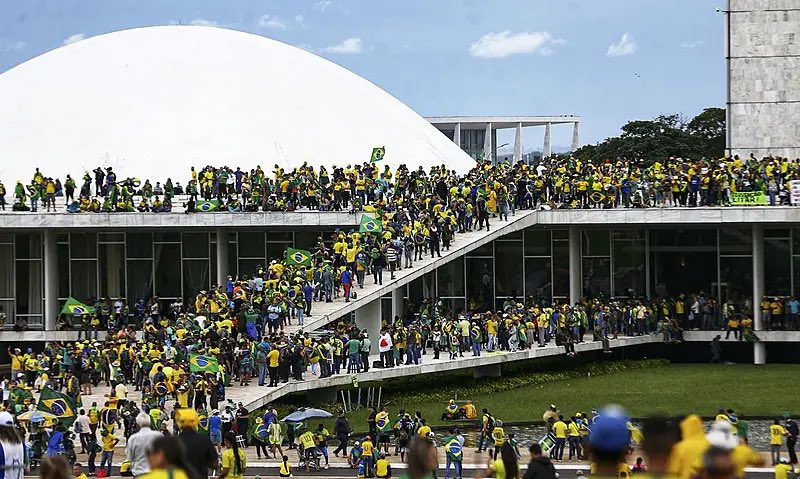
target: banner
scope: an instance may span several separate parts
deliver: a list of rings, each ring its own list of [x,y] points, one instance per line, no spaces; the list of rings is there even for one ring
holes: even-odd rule
[[[791,180],[790,183],[790,201],[792,205],[800,205],[800,180]]]
[[[211,212],[218,211],[220,207],[220,203],[218,199],[207,200],[197,200],[196,207],[197,211],[202,212]]]
[[[194,373],[198,372],[205,373],[215,373],[219,372],[219,365],[216,357],[193,354],[189,358],[190,371]]]
[[[731,204],[735,206],[764,206],[768,204],[766,195],[762,192],[731,192]]]
[[[377,218],[371,218],[365,215],[362,215],[360,224],[359,233],[365,233],[380,234],[382,231],[382,221]]]

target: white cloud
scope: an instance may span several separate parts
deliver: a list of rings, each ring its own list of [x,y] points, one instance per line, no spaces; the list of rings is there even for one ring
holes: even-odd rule
[[[299,14],[294,17],[295,22],[299,23],[303,23],[304,21],[304,16],[300,14]]]
[[[509,29],[498,33],[489,33],[483,36],[470,46],[469,52],[473,57],[482,58],[504,58],[513,55],[539,53],[543,55],[552,55],[552,45],[560,45],[565,42],[560,39],[556,39],[548,32],[526,32],[512,33]]]
[[[688,41],[681,43],[680,48],[685,49],[693,49],[701,46],[705,43],[701,40],[696,40],[698,41]]]
[[[62,43],[64,45],[68,45],[85,39],[85,34],[83,33],[77,33],[72,35],[65,39]]]
[[[325,13],[326,11],[331,5],[333,3],[332,0],[324,0],[316,3],[312,7],[314,11],[321,13]]]
[[[326,52],[332,53],[347,54],[357,54],[363,51],[362,39],[355,37],[346,39],[339,44],[323,48],[321,51]]]
[[[27,46],[26,42],[22,41],[16,41],[8,40],[4,41],[0,40],[0,52],[8,52],[21,50]]]
[[[285,29],[286,27],[285,23],[276,16],[265,14],[259,18],[258,23],[259,27],[274,29]]]
[[[218,22],[201,18],[198,18],[194,19],[189,22],[191,25],[200,26],[205,26],[214,27],[218,26]]]
[[[632,35],[626,32],[622,36],[619,42],[614,44],[610,45],[607,51],[607,56],[621,56],[630,55],[636,52],[639,47]]]

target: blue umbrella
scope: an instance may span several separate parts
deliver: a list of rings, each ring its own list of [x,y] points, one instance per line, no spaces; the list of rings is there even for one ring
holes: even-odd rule
[[[320,418],[330,418],[334,416],[325,410],[314,408],[301,408],[296,411],[291,413],[282,419],[282,421],[287,422],[301,422],[305,421],[309,419]]]

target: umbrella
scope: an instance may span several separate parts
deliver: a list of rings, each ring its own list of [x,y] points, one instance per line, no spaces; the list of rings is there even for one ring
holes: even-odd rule
[[[58,417],[53,414],[47,412],[35,410],[33,411],[29,411],[22,413],[17,416],[17,420],[21,422],[39,423],[44,422],[54,422],[58,420]]]
[[[325,410],[314,408],[301,408],[296,411],[291,413],[281,420],[285,422],[302,422],[309,419],[320,418],[330,418],[334,416]]]

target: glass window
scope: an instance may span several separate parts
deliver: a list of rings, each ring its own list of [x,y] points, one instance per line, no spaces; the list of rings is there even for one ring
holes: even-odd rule
[[[16,309],[18,314],[41,314],[42,310],[43,288],[42,261],[17,261],[15,266],[16,280]]]
[[[791,253],[789,239],[764,239],[765,277],[765,294],[782,296],[791,294],[790,287],[790,269]]]
[[[267,233],[267,241],[272,242],[289,242],[289,243],[293,242],[294,238],[293,232],[290,231],[286,232],[277,232],[271,231]]]
[[[98,238],[99,242],[112,242],[116,243],[125,241],[125,234],[121,232],[108,232],[106,233],[99,233]]]
[[[126,250],[127,258],[153,258],[153,235],[150,233],[126,233]]]
[[[612,239],[632,239],[630,240],[639,239],[645,239],[645,231],[637,229],[623,229],[621,230],[612,230]]]
[[[71,260],[70,288],[71,296],[81,301],[90,301],[97,298],[97,261],[93,260]]]
[[[14,234],[16,250],[15,251],[17,260],[18,259],[42,258],[42,240],[40,234],[32,233],[29,234],[23,233]]]
[[[190,301],[193,298],[202,290],[208,290],[210,283],[210,268],[208,260],[185,260],[183,263],[183,297]]]
[[[420,277],[410,282],[408,290],[409,300],[419,305],[424,299],[431,299],[435,297],[435,290],[434,275],[432,271],[431,273],[427,273]]]
[[[176,232],[155,232],[155,242],[170,243],[181,243],[181,234]]]
[[[266,262],[262,259],[240,259],[238,262],[238,272],[239,276],[246,275],[249,277],[251,277],[256,273],[259,266],[264,266]]]
[[[449,313],[453,315],[457,315],[465,309],[465,300],[462,296],[458,298],[442,298],[440,299],[442,303],[445,314]]]
[[[237,239],[239,248],[238,247],[239,257],[248,258],[265,258],[265,237],[263,232],[240,232]]]
[[[497,241],[495,247],[496,254],[495,259],[497,261],[495,282],[496,286],[496,295],[503,297],[515,297],[520,298],[523,294],[523,267],[522,242],[511,242]]]
[[[70,233],[70,259],[92,259],[97,257],[97,235],[93,233]]]
[[[536,229],[532,227],[525,230],[524,239],[525,256],[551,256],[551,230]]]
[[[461,257],[454,260],[438,268],[437,267],[438,296],[464,296],[464,259]]]
[[[321,235],[320,231],[311,231],[295,235],[295,248],[302,249],[312,251],[317,244],[318,240]]]
[[[183,233],[182,237],[183,247],[183,258],[193,258],[204,259],[209,257],[209,239],[207,233]]]
[[[719,250],[720,254],[741,254],[748,255],[752,254],[752,228],[719,228]]]
[[[274,259],[283,259],[285,256],[286,250],[288,247],[292,247],[292,243],[267,243],[267,258],[271,260]]]
[[[493,256],[493,242],[488,243],[479,247],[472,251],[466,254],[469,256]]]
[[[58,294],[60,298],[66,298],[70,296],[70,270],[69,244],[57,244],[58,282]]]
[[[550,258],[525,258],[525,296],[530,297],[548,304],[552,302],[552,285],[551,281],[552,275],[552,262]]]
[[[733,300],[737,307],[737,311],[741,311],[745,301],[752,300],[753,291],[752,266],[752,257],[720,257],[720,297],[722,301]],[[718,292],[711,292],[716,295]]]
[[[124,244],[100,244],[99,251],[100,291],[101,296],[114,299],[124,297],[126,290],[125,283],[126,277],[125,273]]]
[[[686,229],[652,229],[650,233],[651,243],[655,245],[664,246],[709,246],[716,247],[717,243],[717,231],[713,228],[688,228]]]
[[[473,305],[478,309],[486,310],[494,307],[494,291],[493,262],[492,258],[468,258],[466,260],[467,295],[471,306]]]
[[[559,229],[555,230],[552,230],[552,236],[554,240],[568,240],[569,238],[569,230],[565,229]]]
[[[523,238],[523,230],[519,230],[514,232],[505,235],[498,239],[503,240],[522,240]]]
[[[583,256],[608,256],[610,253],[610,239],[608,230],[581,230],[582,246],[582,252]]]
[[[14,292],[14,284],[15,280],[14,273],[14,262],[13,245],[9,244],[0,244],[0,298],[13,298]]]
[[[790,235],[790,230],[787,228],[764,228],[764,238],[788,238]]]
[[[614,296],[637,297],[643,297],[646,293],[645,250],[645,245],[643,241],[614,241],[613,245],[614,251]]]
[[[610,258],[583,258],[583,295],[587,297],[594,298],[598,297],[602,295],[606,297],[610,296]]]
[[[153,278],[152,279],[153,267],[153,260],[127,260],[126,280],[128,293],[127,298],[130,305],[139,299],[147,300],[152,296]]]
[[[653,252],[651,256],[651,273],[653,277],[654,294],[661,297],[674,297],[680,294],[695,294],[701,292],[709,293],[713,283],[717,282],[717,256],[716,252],[692,251],[671,252]]]
[[[154,289],[157,296],[164,298],[180,297],[182,293],[181,284],[181,267],[180,244],[156,244],[154,251]]]
[[[569,297],[569,241],[553,241],[553,247],[552,266],[553,272],[553,297]],[[572,301],[577,301],[577,298]]]

